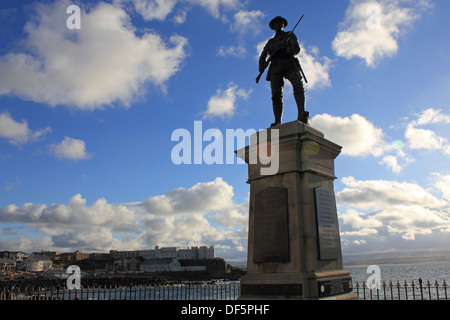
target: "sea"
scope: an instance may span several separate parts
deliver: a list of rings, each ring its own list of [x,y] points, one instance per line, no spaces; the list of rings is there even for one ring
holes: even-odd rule
[[[344,265],[344,269],[351,273],[353,290],[361,300],[446,300],[450,299],[450,290],[447,292],[447,281],[450,281],[450,262],[446,261],[442,262],[386,263],[373,263],[365,265]]]
[[[344,270],[349,271],[352,281],[353,292],[357,293],[361,300],[450,300],[450,288],[446,289],[450,282],[450,256],[447,251],[445,256],[440,260],[434,256],[429,260],[419,257],[415,259],[400,257],[397,259],[391,259],[362,260],[346,261],[344,258]],[[373,289],[369,286],[377,283],[373,280],[378,280],[379,287],[374,286]],[[419,283],[422,279],[422,285]]]
[[[387,285],[391,281],[395,284],[398,280],[402,285],[405,281],[409,284],[413,282],[418,283],[420,277],[425,284],[428,281],[433,284],[437,280],[440,285],[445,281],[450,281],[450,262],[427,262],[405,263],[393,263],[378,264],[374,263],[363,265],[344,265],[344,269],[351,273],[352,281],[355,285],[357,281],[361,286],[363,282],[367,282],[370,277],[379,271],[380,278],[381,282],[385,281]],[[368,268],[371,266],[377,266],[372,268]]]

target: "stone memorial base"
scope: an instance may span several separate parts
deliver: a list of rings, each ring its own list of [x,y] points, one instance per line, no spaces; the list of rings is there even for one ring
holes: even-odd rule
[[[248,163],[250,193],[247,275],[241,279],[241,299],[356,299],[356,295],[352,291],[350,273],[343,270],[341,249],[333,183],[336,178],[334,174],[334,160],[340,153],[341,147],[325,139],[322,133],[298,121],[294,121],[255,134],[251,139],[252,143],[247,147],[236,152]],[[273,156],[278,152],[278,169],[274,174],[266,175],[264,169],[275,164]],[[260,158],[271,154],[272,159],[270,164]],[[255,151],[258,156],[255,162]]]

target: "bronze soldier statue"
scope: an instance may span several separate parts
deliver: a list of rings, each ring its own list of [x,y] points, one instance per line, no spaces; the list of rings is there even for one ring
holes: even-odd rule
[[[285,78],[292,84],[294,97],[298,108],[298,120],[306,124],[308,123],[309,116],[309,112],[305,111],[305,93],[301,73],[303,74],[299,61],[295,56],[299,54],[301,50],[296,35],[292,32],[284,32],[283,30],[288,24],[287,20],[278,16],[273,19],[269,24],[270,28],[275,31],[275,36],[268,41],[264,48],[259,61],[259,71],[261,75],[270,63],[266,80],[271,82],[272,99],[275,122],[270,126],[273,127],[282,123],[283,107],[283,91]]]

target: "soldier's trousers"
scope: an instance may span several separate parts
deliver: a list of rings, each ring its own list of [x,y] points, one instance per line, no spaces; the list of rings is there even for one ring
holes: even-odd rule
[[[271,73],[271,86],[272,96],[273,108],[275,119],[275,124],[280,124],[282,119],[283,109],[283,91],[286,78],[292,84],[294,97],[297,105],[298,111],[298,118],[300,119],[305,112],[305,93],[302,78],[299,72],[295,71],[290,73],[284,74]]]

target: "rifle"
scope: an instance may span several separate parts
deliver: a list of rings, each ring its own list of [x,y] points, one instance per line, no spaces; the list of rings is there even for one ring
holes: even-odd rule
[[[266,63],[266,65],[265,69],[261,72],[259,74],[256,79],[256,83],[258,84],[260,80],[260,79],[265,71],[265,70],[269,65],[273,58],[285,43],[286,42],[289,40],[290,36],[294,31],[297,27],[301,20],[303,19],[304,15],[302,15],[302,16],[294,27],[292,31],[290,31],[288,35],[281,45],[269,58]],[[300,64],[299,62],[300,71],[307,84],[308,82]]]

